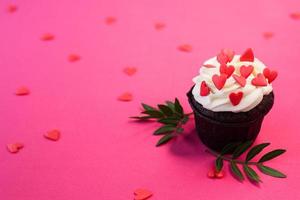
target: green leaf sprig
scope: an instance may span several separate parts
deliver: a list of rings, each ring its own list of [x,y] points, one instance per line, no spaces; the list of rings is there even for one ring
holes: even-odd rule
[[[277,149],[269,152],[265,154],[257,161],[251,161],[254,157],[258,155],[263,149],[270,145],[270,143],[264,143],[256,145],[249,150],[246,156],[245,160],[237,159],[250,148],[252,143],[251,140],[243,143],[232,143],[227,145],[222,149],[220,153],[216,152],[212,150],[206,150],[210,153],[216,157],[215,166],[217,172],[221,171],[223,167],[223,162],[225,161],[229,162],[230,169],[232,173],[239,181],[243,181],[245,179],[243,174],[241,170],[238,165],[241,165],[245,175],[250,180],[257,184],[262,181],[252,166],[256,166],[261,172],[267,175],[278,178],[286,178],[286,175],[279,171],[265,165],[265,162],[275,158],[282,154],[287,150],[281,149]]]
[[[162,145],[168,142],[180,134],[184,131],[183,125],[186,124],[189,119],[189,116],[193,113],[189,113],[185,114],[183,109],[178,99],[176,97],[174,102],[170,101],[166,101],[166,103],[164,104],[158,104],[157,107],[153,107],[149,105],[142,103],[142,106],[144,110],[141,112],[142,116],[134,116],[129,118],[131,118],[139,120],[155,120],[163,125],[157,129],[158,130],[155,130],[153,134],[158,136],[159,135],[163,135],[159,140],[156,145],[157,147]]]

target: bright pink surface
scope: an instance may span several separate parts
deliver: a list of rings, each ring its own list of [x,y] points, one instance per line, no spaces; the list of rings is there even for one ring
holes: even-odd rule
[[[300,132],[300,91],[299,87],[300,73],[299,60],[300,44],[300,21],[290,19],[289,13],[300,10],[300,0],[281,0],[224,1],[210,0],[206,1],[194,0],[131,0],[71,0],[49,1],[44,0],[18,1],[1,0],[0,5],[0,128],[1,134],[0,147],[0,200],[77,200],[81,199],[122,200],[133,199],[133,190],[139,187],[145,187],[154,192],[153,200],[258,199],[299,199]],[[177,96],[183,103],[186,110],[190,111],[185,94],[192,85],[191,79],[197,74],[201,62],[214,55],[223,47],[230,47],[241,53],[246,47],[253,47],[256,56],[262,59],[269,66],[278,70],[280,75],[274,84],[276,103],[270,114],[265,119],[262,130],[257,142],[271,141],[271,148],[285,148],[289,151],[283,156],[270,162],[269,165],[288,174],[288,179],[276,179],[262,175],[263,183],[259,188],[247,182],[239,183],[228,174],[223,180],[212,180],[207,178],[206,174],[212,163],[213,157],[204,152],[205,147],[199,141],[195,133],[192,120],[186,127],[186,133],[175,141],[160,148],[154,147],[158,138],[151,135],[157,124],[141,124],[130,122],[127,117],[139,113],[140,102],[155,104]],[[57,143],[43,139],[43,133],[54,128],[61,130],[62,138]],[[5,145],[17,141],[24,142],[25,148],[15,155],[8,153]],[[31,89],[31,95],[20,97],[14,95],[14,91],[22,84]],[[131,102],[121,102],[116,100],[119,95],[127,91],[132,92],[135,99]],[[125,66],[137,66],[138,72],[130,78],[121,71]],[[178,51],[177,46],[185,43],[193,45],[193,52],[187,53]],[[70,53],[77,53],[83,58],[75,63],[68,62],[67,58]],[[57,37],[52,41],[41,41],[39,37],[48,32],[52,33]],[[103,20],[108,16],[117,17],[117,23],[107,26]],[[19,7],[15,13],[7,13],[6,8],[9,3],[14,3]],[[154,23],[158,21],[166,23],[166,28],[160,31],[154,30]],[[268,40],[264,39],[261,34],[266,31],[274,32],[274,37]]]

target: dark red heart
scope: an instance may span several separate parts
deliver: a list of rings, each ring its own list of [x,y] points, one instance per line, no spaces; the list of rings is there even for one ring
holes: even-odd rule
[[[227,56],[228,60],[228,62],[231,62],[234,57],[235,53],[233,50],[226,48],[224,49],[223,50],[222,48],[221,53]]]
[[[240,57],[240,61],[244,61],[253,62],[254,60],[254,56],[253,52],[251,48],[248,48]]]
[[[233,92],[231,93],[230,93],[229,97],[232,104],[234,106],[238,105],[241,101],[243,96],[243,92],[239,92],[235,93]]]
[[[205,81],[202,81],[200,90],[200,94],[201,96],[205,96],[209,95],[210,91],[210,89],[207,85]]]
[[[263,73],[266,78],[267,79],[268,79],[269,84],[275,80],[278,74],[277,71],[273,70],[268,69],[270,68],[265,68],[263,71]]]
[[[240,86],[244,87],[246,85],[246,81],[245,77],[236,75],[237,74],[233,74],[233,77],[237,83],[239,83]]]
[[[212,80],[217,89],[220,90],[223,88],[226,82],[227,78],[227,74],[223,74],[219,75],[215,74],[214,76],[213,74]]]
[[[232,75],[235,70],[234,66],[230,66],[232,65],[228,66],[223,64],[221,64],[220,69],[220,73],[222,74],[226,74],[227,75],[227,79],[228,78]]]
[[[220,52],[217,56],[217,60],[221,65],[224,64],[228,63],[229,61],[229,60],[228,56],[221,52],[221,54]]]
[[[240,72],[241,76],[246,77],[244,78],[248,78],[249,75],[253,72],[254,68],[252,65],[246,66],[244,66],[244,65],[240,67]]]
[[[253,84],[251,85],[258,86],[267,86],[267,84],[268,84],[266,79],[264,75],[260,73],[256,75],[256,77],[252,79],[251,83]]]

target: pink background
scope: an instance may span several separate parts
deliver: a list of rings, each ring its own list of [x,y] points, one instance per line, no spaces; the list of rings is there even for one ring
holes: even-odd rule
[[[300,11],[300,0],[253,0],[249,1],[186,0],[71,0],[49,1],[44,0],[18,1],[0,0],[0,136],[0,200],[57,200],[78,199],[124,200],[133,199],[133,192],[136,188],[145,187],[154,192],[153,200],[244,199],[300,199],[299,185],[300,143],[299,139],[300,95],[299,83],[300,22],[289,17],[291,12]],[[275,105],[265,120],[257,142],[271,142],[270,150],[276,148],[287,148],[287,153],[277,159],[269,162],[270,166],[279,169],[288,175],[288,179],[277,179],[262,175],[263,183],[258,188],[247,181],[240,183],[230,176],[226,165],[226,177],[221,180],[208,179],[206,175],[212,164],[213,157],[204,152],[205,148],[197,138],[192,120],[187,126],[183,136],[161,148],[155,148],[155,144],[159,137],[151,136],[158,124],[142,124],[130,122],[128,116],[136,115],[140,110],[140,102],[155,104],[177,96],[183,103],[185,110],[190,111],[185,94],[192,85],[191,79],[197,74],[201,62],[214,55],[223,47],[233,48],[240,53],[248,47],[252,47],[256,56],[260,58],[270,67],[278,70],[280,75],[274,84],[276,99]],[[62,136],[61,141],[55,142],[44,139],[42,134],[54,128],[61,130]],[[23,142],[26,146],[17,155],[10,154],[6,149],[6,144],[18,141]],[[20,97],[14,95],[15,89],[23,84],[31,89],[31,95]],[[130,102],[120,102],[116,98],[125,91],[133,92],[134,100]],[[127,66],[134,66],[138,68],[138,72],[130,78],[121,71]],[[186,43],[193,46],[193,52],[187,53],[178,51],[176,46]],[[83,58],[75,63],[68,62],[67,57],[70,53],[77,53]],[[40,37],[47,32],[53,33],[56,37],[54,41],[41,41]],[[17,4],[18,10],[14,13],[8,13],[5,8],[11,3]],[[154,30],[154,25],[157,21],[166,23],[166,28],[160,31]],[[107,25],[104,21],[107,16],[113,16],[117,18],[116,24]],[[275,36],[267,41],[261,34],[266,31],[274,32]]]

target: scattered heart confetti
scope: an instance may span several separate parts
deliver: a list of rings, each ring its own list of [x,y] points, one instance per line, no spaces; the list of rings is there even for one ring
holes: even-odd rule
[[[224,65],[228,63],[229,61],[229,60],[228,56],[221,52],[221,54],[220,52],[217,56],[217,61],[222,65]]]
[[[13,13],[17,11],[18,7],[16,5],[12,4],[10,4],[9,6],[8,4],[7,10],[9,13]]]
[[[235,70],[234,66],[228,66],[225,64],[221,64],[220,69],[220,73],[222,74],[226,74],[227,75],[227,79],[228,78],[232,75]]]
[[[256,77],[252,79],[251,83],[253,84],[251,85],[258,86],[267,86],[267,81],[264,75],[260,73],[256,75]]]
[[[232,92],[231,94],[230,92],[229,98],[230,100],[232,105],[234,106],[238,105],[241,101],[243,97],[243,92],[238,92],[236,93]]]
[[[292,19],[296,20],[300,20],[300,12],[293,12],[295,13],[291,13],[290,16]]]
[[[60,139],[60,135],[61,135],[60,131],[56,129],[52,129],[54,130],[51,130],[44,134],[44,137],[50,140],[54,141],[58,141]]]
[[[105,22],[107,25],[111,25],[115,23],[116,23],[117,19],[115,17],[111,16],[105,18]]]
[[[46,33],[42,35],[41,38],[42,41],[49,41],[54,40],[55,36],[53,34],[49,33]]]
[[[209,95],[210,91],[210,89],[207,85],[205,81],[202,81],[200,90],[200,94],[201,96],[205,96]]]
[[[267,39],[271,39],[274,35],[274,33],[272,32],[264,32],[263,35],[264,38]]]
[[[134,75],[137,71],[137,68],[135,67],[127,67],[125,68],[124,68],[123,72],[129,76],[130,76]]]
[[[221,74],[220,76],[216,74],[214,76],[213,74],[212,80],[217,89],[220,90],[224,87],[225,84],[227,79],[227,75],[225,74]]]
[[[217,67],[211,64],[204,64],[203,67],[210,68],[215,68]]]
[[[29,95],[30,94],[30,90],[26,87],[24,86],[22,86],[18,88],[15,93],[16,95],[21,96]]]
[[[119,102],[120,101],[132,101],[133,97],[133,96],[130,92],[126,92],[122,94],[118,97]]]
[[[184,52],[191,52],[192,50],[192,46],[188,44],[183,44],[179,46],[178,45],[178,50]]]
[[[135,197],[133,198],[136,200],[145,200],[150,198],[153,194],[152,192],[146,189],[140,188],[138,190],[137,188],[134,192]]]
[[[228,60],[228,62],[231,62],[234,57],[235,53],[233,50],[226,48],[224,49],[223,50],[222,48],[221,53],[227,56]]]
[[[162,30],[166,27],[166,24],[162,22],[158,22],[154,24],[155,29],[159,31]]]
[[[75,62],[80,60],[81,58],[79,55],[75,54],[70,54],[68,57],[69,62]]]
[[[268,78],[268,82],[269,84],[271,83],[275,80],[278,74],[276,70],[275,72],[273,69],[273,71],[268,68],[265,68],[263,71],[263,75],[264,75],[267,80]]]
[[[240,61],[244,61],[253,62],[254,60],[254,56],[253,52],[251,48],[248,48],[240,57]]]
[[[16,153],[25,146],[21,143],[13,143],[11,144],[7,144],[7,150],[11,153]]]
[[[244,65],[240,67],[240,72],[241,76],[246,77],[244,78],[248,78],[253,71],[254,69],[255,68],[251,65],[247,66],[244,66]]]
[[[236,75],[237,74],[233,74],[233,77],[237,83],[239,83],[240,86],[243,87],[246,85],[246,81],[245,77]]]

